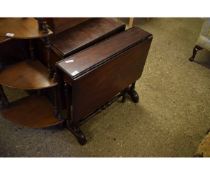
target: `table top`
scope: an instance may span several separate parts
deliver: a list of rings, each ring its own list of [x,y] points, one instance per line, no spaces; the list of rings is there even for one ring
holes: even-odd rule
[[[7,36],[7,38],[24,39],[29,39],[45,37],[53,33],[52,32],[51,30],[48,30],[48,32],[40,31],[39,28],[38,22],[36,19],[32,18],[0,18],[0,44],[2,39],[9,33],[9,35],[14,34],[14,36]]]
[[[75,79],[80,76],[87,73],[88,70],[88,72],[105,63],[109,60],[113,59],[115,55],[121,54],[127,50],[129,48],[133,47],[139,43],[153,36],[151,34],[139,28],[135,27],[129,29],[99,43],[82,51],[75,54],[64,59],[57,63],[57,66],[66,72],[73,79]]]

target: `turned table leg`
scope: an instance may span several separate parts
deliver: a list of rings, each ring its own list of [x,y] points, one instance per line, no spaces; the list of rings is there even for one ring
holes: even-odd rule
[[[73,118],[72,117],[71,97],[71,91],[70,93],[71,86],[70,86],[66,83],[64,83],[65,98],[67,111],[67,115],[66,124],[67,128],[76,138],[81,145],[82,145],[86,144],[87,140],[84,134],[79,127],[79,123],[78,122],[74,122]]]
[[[135,90],[135,83],[132,83],[132,84],[129,89],[128,92],[127,92],[131,99],[134,103],[138,103],[139,102],[139,98],[138,94]]]
[[[75,124],[71,123],[68,119],[66,122],[68,130],[71,131],[71,132],[76,138],[81,145],[83,145],[87,143],[87,140],[84,134],[81,130],[77,124]]]
[[[193,54],[192,55],[189,59],[189,61],[194,61],[196,55],[198,51],[203,49],[203,48],[197,45],[196,45],[193,50]]]
[[[50,39],[51,38],[47,37],[43,39],[44,43],[45,51],[45,55],[47,62],[47,64],[49,75],[50,80],[52,78],[53,78],[54,73],[50,58],[50,50],[51,46]]]

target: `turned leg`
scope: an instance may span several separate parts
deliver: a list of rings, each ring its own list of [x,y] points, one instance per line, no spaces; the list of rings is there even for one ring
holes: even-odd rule
[[[45,54],[47,55],[45,55],[47,62],[47,64],[49,75],[50,80],[52,78],[53,78],[54,73],[52,64],[51,64],[50,60],[50,56],[51,46],[50,37],[48,36],[44,38],[43,39],[45,50]],[[47,22],[45,18],[36,18],[34,19],[38,20],[38,22],[39,30],[45,33],[48,33],[49,32],[49,28],[47,24]]]
[[[49,75],[50,80],[52,78],[53,78],[54,73],[50,58],[50,51],[51,45],[49,37],[44,37],[46,38],[43,38],[45,50],[45,57],[47,61],[47,64]]]
[[[193,54],[192,55],[189,59],[189,61],[194,61],[194,59],[198,51],[203,49],[203,48],[197,45],[196,45],[193,50]]]
[[[7,106],[9,103],[7,97],[4,92],[2,85],[0,85],[0,102],[2,107]]]
[[[87,140],[84,134],[81,130],[77,124],[75,124],[71,123],[68,119],[66,122],[67,127],[76,138],[81,145],[83,145],[87,143]]]
[[[65,82],[64,84],[65,98],[66,108],[67,112],[67,116],[66,125],[68,129],[76,138],[81,145],[84,145],[87,141],[87,140],[84,134],[79,127],[78,121],[77,123],[75,122],[74,121],[72,117],[72,109],[71,105],[72,107],[71,100],[71,86],[69,85]]]
[[[132,84],[129,89],[127,93],[128,93],[128,94],[131,98],[131,99],[134,103],[138,103],[139,101],[139,97],[136,91],[135,90],[135,83],[132,83]]]

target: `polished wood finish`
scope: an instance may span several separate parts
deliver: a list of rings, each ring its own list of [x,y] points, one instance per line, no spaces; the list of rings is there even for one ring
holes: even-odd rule
[[[46,97],[42,96],[30,96],[17,101],[12,103],[6,108],[0,111],[1,116],[13,122],[22,126],[33,128],[42,128],[51,126],[59,124],[63,122],[63,121],[57,119],[54,114],[53,111],[53,107]]]
[[[61,33],[62,32],[79,24],[84,22],[88,20],[90,18],[46,18],[46,20],[50,28],[54,33],[55,34]]]
[[[11,33],[16,34],[11,38],[22,39],[29,39],[45,37],[53,33],[52,32],[52,31],[48,29],[48,32],[41,30],[39,30],[39,24],[37,20],[33,18],[0,18],[0,35],[1,37],[5,37],[6,35],[6,33]]]
[[[56,34],[56,38],[52,41],[52,49],[63,58],[79,51],[90,46],[91,45],[117,33],[122,31],[125,29],[125,25],[112,19],[106,18],[97,18],[95,19],[91,19],[76,26],[68,30],[57,35]]]
[[[0,44],[0,69],[4,68],[9,65],[14,64],[17,62],[30,57],[29,54],[29,44],[28,40],[15,40],[8,38],[9,40]]]
[[[0,71],[0,84],[6,86],[13,88],[28,90],[42,89],[52,87],[57,85],[58,84],[52,80],[54,79],[49,79],[49,75],[47,69],[40,62],[36,60],[29,59],[24,61],[23,61],[10,66]]]
[[[110,60],[117,54],[120,54],[124,52],[130,48],[152,36],[150,34],[138,28],[133,28],[131,29],[126,31],[112,37],[104,41],[99,43],[95,46],[90,47],[87,49],[71,56],[58,63],[59,67],[63,69],[70,76],[72,80],[76,79],[78,77],[82,76],[86,73],[91,71]],[[73,74],[76,70],[78,73],[74,75]],[[141,40],[138,38],[141,37]]]
[[[58,70],[64,81],[71,86],[70,91],[66,95],[67,100],[69,99],[70,108],[68,108],[68,117],[71,124],[69,126],[70,131],[74,132],[78,131],[77,133],[73,133],[77,138],[80,143],[83,134],[79,129],[79,124],[82,120],[86,119],[89,115],[112,99],[115,95],[127,93],[135,103],[139,101],[138,95],[135,90],[135,81],[141,77],[152,39],[152,35],[138,28],[132,28],[114,36],[73,55],[61,61],[57,64]],[[78,128],[73,130],[72,126]],[[76,135],[80,133],[80,137]]]
[[[0,44],[9,40],[11,39],[7,37],[4,37],[0,36]]]

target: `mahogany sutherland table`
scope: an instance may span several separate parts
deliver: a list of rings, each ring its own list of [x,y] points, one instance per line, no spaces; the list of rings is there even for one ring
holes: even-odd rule
[[[131,98],[133,102],[138,103],[138,95],[134,88],[136,80],[140,78],[143,70],[152,39],[152,35],[138,28],[132,28],[128,30],[115,35],[90,47],[67,58],[57,63],[59,80],[59,84],[65,82],[66,93],[65,93],[67,109],[67,125],[69,129],[77,138],[80,144],[85,144],[86,140],[85,136],[80,129],[79,126],[81,122],[100,108],[113,99],[117,95],[123,96],[123,100],[125,99],[125,95],[128,94]],[[63,89],[60,85],[60,92]]]

